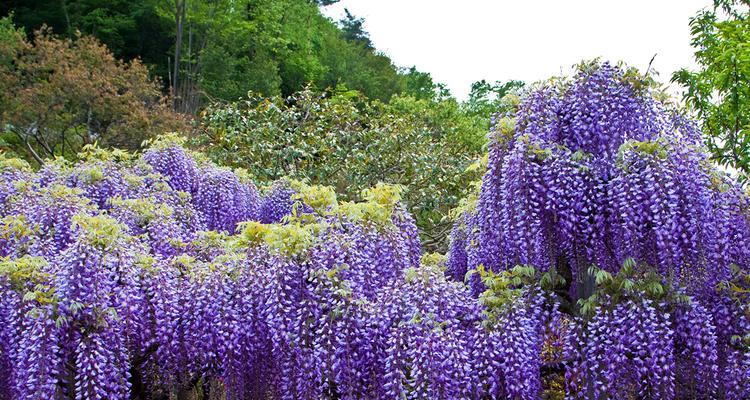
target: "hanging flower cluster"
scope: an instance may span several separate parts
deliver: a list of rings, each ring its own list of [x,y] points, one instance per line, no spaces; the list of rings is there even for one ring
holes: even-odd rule
[[[529,93],[513,120],[507,117],[496,123],[492,132],[488,169],[483,180],[472,223],[464,230],[475,244],[463,250],[470,253],[466,268],[471,269],[480,264],[492,269],[506,269],[518,264],[532,264],[544,270],[553,268],[570,270],[577,290],[586,269],[593,264],[609,271],[616,271],[625,259],[631,257],[655,267],[664,275],[671,275],[697,290],[727,278],[731,264],[750,265],[746,243],[750,237],[750,226],[746,214],[747,200],[738,187],[720,176],[713,170],[699,144],[700,137],[694,126],[657,101],[634,73],[606,64],[583,65],[575,79],[545,85]]]
[[[499,116],[493,124],[487,169],[475,202],[456,220],[445,274],[451,279],[466,283],[479,298],[494,290],[481,275],[513,270],[518,264],[536,268],[538,278],[559,283],[548,290],[556,300],[540,303],[536,313],[563,312],[565,324],[554,329],[564,333],[562,358],[543,365],[543,371],[523,371],[520,375],[548,381],[565,377],[560,392],[574,398],[745,398],[750,384],[747,319],[750,305],[738,282],[750,272],[750,205],[744,190],[709,164],[696,125],[662,101],[648,77],[618,66],[593,62],[580,65],[576,77],[543,83],[528,93],[513,115]],[[515,331],[526,343],[512,347],[516,355],[528,353],[535,357],[545,336],[533,335],[534,328],[521,326],[526,319],[520,314],[497,328],[500,332]],[[518,365],[535,369],[535,362],[526,360]],[[529,298],[520,304],[529,308],[535,301]],[[507,315],[521,312],[509,306]],[[532,398],[542,392],[534,387]],[[509,397],[524,397],[518,392]]]
[[[0,270],[0,399],[110,399],[180,397],[199,391],[204,398],[254,399],[387,398],[397,396],[451,398],[480,393],[478,380],[472,377],[476,354],[470,337],[482,337],[481,309],[463,285],[445,280],[439,261],[423,267],[415,222],[400,203],[400,188],[381,184],[363,193],[364,203],[339,202],[331,189],[294,182],[279,182],[262,196],[242,174],[202,162],[177,145],[158,142],[140,158],[88,148],[81,163],[52,162],[37,173],[12,160],[3,161],[6,180],[0,240],[3,255]]]

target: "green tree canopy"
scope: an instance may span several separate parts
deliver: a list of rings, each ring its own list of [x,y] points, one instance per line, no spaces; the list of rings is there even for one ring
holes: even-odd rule
[[[721,165],[736,169],[745,181],[750,175],[750,85],[750,46],[750,23],[748,1],[717,0],[712,9],[703,10],[690,20],[690,24],[696,61],[699,67],[696,71],[682,69],[673,75],[672,80],[684,86],[685,90],[684,98],[688,106],[696,112],[702,122],[707,144],[715,160]]]
[[[421,99],[406,95],[393,96],[389,103],[368,99],[357,91],[348,90],[320,93],[306,89],[288,98],[277,96],[267,98],[256,96],[240,101],[210,106],[203,115],[203,131],[196,140],[196,144],[212,158],[247,170],[260,181],[269,182],[286,177],[333,186],[344,198],[356,199],[361,190],[381,182],[405,185],[404,200],[415,215],[426,246],[433,249],[443,247],[450,224],[446,216],[470,190],[470,183],[478,178],[478,169],[470,167],[480,159],[484,149],[486,131],[482,122],[465,112],[460,103],[453,98]]]
[[[323,15],[320,8],[335,3],[334,0],[9,0],[0,4],[0,16],[13,14],[17,24],[29,34],[45,24],[56,34],[74,38],[77,31],[94,36],[110,48],[116,57],[127,60],[139,58],[173,90],[176,109],[185,112],[195,112],[212,100],[233,101],[245,96],[249,90],[269,96],[288,96],[310,85],[322,90],[342,85],[359,91],[369,98],[385,101],[407,90],[410,78],[385,55],[374,49],[361,19],[348,12],[343,20],[337,23]]]
[[[506,82],[498,81],[494,83],[490,83],[485,80],[480,80],[472,84],[468,99],[464,105],[468,113],[482,119],[488,127],[490,120],[490,116],[495,113],[504,113],[508,112],[516,101],[510,98],[516,96],[525,86],[524,82],[517,80],[511,80]]]

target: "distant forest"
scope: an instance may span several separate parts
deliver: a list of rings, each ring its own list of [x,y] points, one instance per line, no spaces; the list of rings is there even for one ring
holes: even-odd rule
[[[375,50],[363,26],[363,20],[347,12],[343,20],[335,22],[323,15],[320,8],[337,0],[84,0],[70,1],[48,0],[10,0],[0,3],[0,16],[12,15],[13,22],[29,35],[46,25],[57,36],[73,38],[80,34],[92,35],[108,47],[117,58],[127,60],[138,58],[146,65],[154,76],[158,76],[166,89],[171,87],[176,109],[191,114],[213,100],[236,100],[251,91],[267,96],[290,95],[309,85],[318,89],[341,87],[357,90],[369,98],[387,101],[395,94],[410,93],[416,95],[431,93],[435,85],[429,75],[412,68],[398,68],[389,57]]]

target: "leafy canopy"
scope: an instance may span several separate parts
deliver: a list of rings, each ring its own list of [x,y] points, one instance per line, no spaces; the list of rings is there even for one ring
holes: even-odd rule
[[[469,182],[477,178],[478,171],[466,168],[482,155],[485,138],[483,119],[469,114],[454,98],[419,98],[411,96],[394,96],[389,103],[369,100],[356,91],[337,91],[318,94],[310,89],[288,98],[252,96],[246,100],[211,106],[202,115],[203,131],[194,142],[213,159],[246,169],[260,181],[269,182],[285,177],[333,186],[344,199],[357,199],[363,189],[374,186],[381,181],[405,186],[403,198],[414,213],[427,243],[432,246],[441,246],[449,222],[443,218],[464,196]]]
[[[750,173],[750,88],[747,83],[750,79],[750,48],[746,45],[750,40],[750,15],[747,1],[716,0],[713,9],[702,10],[690,21],[692,44],[695,49],[695,59],[699,67],[697,71],[683,69],[674,73],[672,80],[679,83],[685,87],[684,99],[700,118],[707,143],[713,158],[721,165],[737,170],[744,182]]]

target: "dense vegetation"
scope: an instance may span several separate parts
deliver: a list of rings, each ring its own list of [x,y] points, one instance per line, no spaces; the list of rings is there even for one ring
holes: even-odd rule
[[[672,79],[685,86],[686,111],[670,99],[653,78],[623,66],[595,61],[578,64],[575,74],[525,86],[524,82],[475,82],[467,101],[459,102],[427,73],[396,67],[373,47],[360,19],[349,13],[337,24],[322,16],[320,8],[337,0],[248,0],[32,1],[11,0],[1,4],[0,35],[0,365],[0,399],[152,399],[156,400],[301,399],[576,399],[750,399],[750,198],[745,187],[748,172],[747,1],[719,0],[691,21],[699,70],[677,72]]]
[[[742,180],[746,180],[750,174],[750,89],[747,84],[750,74],[750,50],[747,45],[750,40],[750,3],[743,0],[714,0],[714,8],[700,11],[690,22],[696,61],[700,68],[696,71],[680,70],[673,75],[673,80],[684,86],[686,104],[693,109],[700,118],[708,147],[715,161],[730,169],[736,169]],[[727,16],[723,21],[720,16]]]
[[[473,115],[453,98],[420,99],[410,96],[394,96],[389,103],[369,100],[355,92],[350,91],[319,94],[306,90],[287,98],[270,98],[255,97],[242,101],[210,107],[203,112],[201,131],[196,137],[196,145],[215,161],[246,169],[253,176],[264,183],[285,177],[332,186],[346,199],[357,199],[361,191],[380,182],[404,185],[403,199],[416,218],[426,246],[431,249],[444,248],[451,223],[447,218],[448,214],[468,192],[471,182],[479,177],[478,163],[486,140],[486,116]],[[503,106],[512,109],[512,104]]]
[[[413,70],[402,70],[393,65],[390,59],[373,48],[360,20],[350,14],[338,25],[321,14],[319,7],[336,1],[288,0],[169,0],[110,1],[90,0],[11,0],[0,3],[0,17],[14,12],[14,19],[28,34],[46,25],[55,33],[74,39],[77,31],[94,36],[111,49],[116,57],[128,60],[139,58],[171,87],[176,109],[193,113],[210,99],[235,100],[252,91],[268,96],[290,95],[312,82],[320,89],[342,85],[360,91],[368,97],[385,101],[395,94],[409,90],[420,91],[420,72]]]
[[[259,191],[244,171],[222,168],[181,147],[176,136],[161,137],[139,156],[87,147],[79,163],[50,162],[35,173],[21,160],[3,159],[0,290],[0,394],[15,399],[234,398],[238,399],[403,398],[703,398],[746,399],[750,394],[750,274],[748,197],[735,182],[715,170],[707,160],[696,124],[654,97],[655,89],[636,72],[604,64],[583,64],[575,77],[534,86],[515,111],[494,124],[486,170],[476,201],[468,201],[454,231],[449,257],[421,253],[416,225],[401,203],[400,187],[380,184],[362,193],[362,202],[339,201],[333,188],[284,179]]]
[[[38,31],[31,43],[20,30],[16,29],[9,18],[1,18],[0,23],[0,135],[3,148],[41,165],[44,159],[77,154],[83,146],[97,142],[102,146],[137,149],[143,140],[166,131],[179,130],[186,131],[189,126],[184,118],[174,113],[161,92],[159,83],[150,79],[146,67],[136,60],[127,63],[119,61],[102,45],[90,37],[79,37],[74,40],[54,38],[48,31]]]
[[[289,82],[281,92],[256,85],[244,74],[221,75],[209,67],[214,64],[224,69],[233,62],[230,55],[215,53],[208,46],[193,74],[185,75],[182,87],[167,75],[171,95],[161,93],[159,77],[150,78],[146,66],[137,59],[126,62],[117,60],[116,55],[125,55],[119,47],[133,45],[134,38],[125,34],[136,26],[140,32],[150,26],[141,19],[161,3],[144,4],[132,21],[122,13],[116,20],[94,19],[92,23],[110,27],[104,30],[86,25],[93,15],[109,15],[124,7],[136,7],[137,1],[102,11],[100,4],[81,2],[70,8],[72,29],[86,27],[105,42],[121,36],[124,42],[113,46],[114,55],[94,37],[76,34],[57,37],[51,29],[40,30],[30,38],[8,17],[0,19],[0,75],[3,79],[0,106],[1,146],[8,152],[25,158],[35,165],[42,165],[45,158],[64,157],[74,161],[84,145],[91,144],[133,150],[160,132],[178,131],[192,135],[192,143],[217,162],[245,169],[259,181],[269,183],[283,176],[336,187],[344,198],[356,200],[361,190],[381,181],[406,185],[405,203],[415,215],[427,249],[445,249],[450,225],[447,212],[459,203],[478,171],[476,162],[482,157],[491,113],[513,106],[503,98],[523,88],[523,82],[474,83],[468,101],[460,103],[429,75],[412,68],[395,73],[398,88],[383,96],[352,80],[357,75],[351,70],[335,72],[336,79],[307,76],[299,79],[283,75]],[[374,51],[360,20],[349,14],[339,28],[321,16],[315,5],[303,2],[300,9],[313,14],[347,43],[361,47],[369,54]],[[220,18],[203,15],[203,21],[222,29],[236,41],[252,35],[239,16],[231,14]],[[28,6],[36,10],[47,7],[51,14],[67,2],[42,3],[15,6],[13,19],[28,29],[38,26],[44,13],[31,15]],[[242,71],[257,76],[264,85],[275,81],[259,68],[249,66]],[[390,78],[367,70],[363,74],[380,90],[388,87],[379,81]],[[264,25],[255,28],[278,39],[281,34]],[[199,19],[200,2],[196,2],[190,14]],[[52,18],[46,22],[60,32],[59,21]],[[277,3],[270,2],[255,10],[260,13]],[[223,36],[216,44],[224,46],[232,40]],[[242,57],[256,59],[261,55],[250,52]],[[283,53],[279,59],[289,61],[291,55]],[[211,7],[230,7],[225,5],[211,3]],[[341,66],[342,60],[331,60]],[[243,28],[230,28],[239,23]]]

